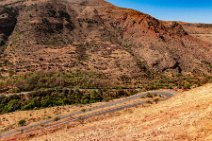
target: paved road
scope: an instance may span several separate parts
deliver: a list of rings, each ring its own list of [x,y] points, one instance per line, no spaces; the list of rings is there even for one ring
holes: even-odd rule
[[[75,121],[78,121],[90,118],[95,116],[102,115],[107,113],[111,113],[117,111],[132,107],[146,103],[147,102],[141,101],[137,101],[133,102],[131,101],[138,99],[139,99],[148,95],[149,94],[156,94],[162,97],[164,97],[164,101],[165,100],[175,95],[175,91],[169,90],[154,90],[156,91],[151,91],[140,93],[124,98],[123,98],[109,102],[106,103],[98,106],[86,109],[82,111],[78,111],[65,115],[61,115],[57,116],[57,119],[59,119],[59,121],[55,121],[55,118],[53,118],[49,120],[45,120],[38,123],[34,124],[24,127],[22,127],[0,134],[0,139],[3,139],[17,135],[26,134],[34,131],[40,129],[49,129],[57,127],[68,124]],[[127,102],[132,102],[132,103],[128,104],[130,103],[127,104]],[[123,104],[120,106],[118,105]]]

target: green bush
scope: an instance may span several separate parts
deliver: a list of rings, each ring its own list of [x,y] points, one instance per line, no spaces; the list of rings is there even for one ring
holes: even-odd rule
[[[101,91],[96,90],[92,90],[94,91],[91,91],[89,103],[100,102],[104,99],[103,98],[101,94]]]
[[[20,104],[18,99],[14,99],[10,100],[4,107],[3,106],[2,113],[14,112],[13,111],[20,109]]]
[[[40,106],[38,106],[39,102],[40,101],[36,101],[36,99],[32,98],[34,99],[32,99],[27,102],[25,102],[27,103],[20,108],[23,110],[28,110],[33,109]]]
[[[26,97],[18,96],[13,96],[9,97],[1,96],[0,99],[0,113],[5,113],[12,112],[18,110],[29,110],[37,108],[43,108],[47,107],[60,106],[74,104],[88,104],[96,102],[107,101],[115,98],[119,98],[125,96],[131,95],[134,91],[129,90],[125,89],[121,90],[114,90],[110,89],[106,90],[98,89],[100,90],[87,90],[71,89],[67,90],[54,90],[33,92],[34,93],[27,95],[27,100]]]
[[[26,124],[26,120],[23,119],[19,121],[18,124],[20,126],[25,126]]]

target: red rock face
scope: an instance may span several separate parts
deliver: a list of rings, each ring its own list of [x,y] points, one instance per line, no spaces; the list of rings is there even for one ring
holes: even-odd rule
[[[205,42],[199,40],[189,35],[179,23],[175,22],[164,22],[156,19],[150,16],[133,10],[120,8],[114,6],[102,0],[92,0],[88,1],[84,0],[54,1],[47,1],[40,0],[32,2],[23,2],[19,4],[11,5],[19,10],[19,15],[16,22],[13,18],[6,19],[9,27],[15,26],[15,30],[13,31],[8,41],[9,45],[4,52],[4,56],[13,56],[13,62],[10,58],[4,57],[13,64],[11,67],[18,72],[41,71],[67,71],[79,69],[86,70],[90,70],[103,73],[115,77],[119,77],[122,75],[129,75],[129,77],[140,75],[148,76],[152,73],[164,73],[168,72],[173,73],[205,73],[211,75],[211,71],[209,65],[212,61],[212,52],[211,45]],[[0,30],[5,29],[1,23],[6,21],[0,19]],[[11,39],[18,38],[15,43]],[[17,52],[14,57],[13,52]],[[8,17],[8,13],[4,16]],[[31,67],[29,64],[33,64]]]

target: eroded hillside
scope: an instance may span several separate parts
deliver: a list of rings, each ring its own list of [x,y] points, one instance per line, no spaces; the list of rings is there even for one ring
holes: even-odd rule
[[[2,76],[9,76],[19,74],[25,74],[29,72],[64,72],[89,71],[105,75],[105,78],[112,79],[114,84],[121,84],[125,83],[132,84],[138,84],[142,80],[154,79],[154,74],[164,74],[168,76],[175,74],[211,75],[211,71],[212,53],[211,44],[198,40],[187,33],[181,25],[175,22],[171,23],[162,22],[148,15],[136,11],[116,7],[102,0],[65,0],[61,1],[53,0],[38,0],[34,1],[30,0],[16,1],[11,1],[7,0],[1,2],[1,20],[0,25],[1,51],[2,49],[1,57],[0,70]],[[8,6],[10,9],[8,13]],[[8,29],[8,31],[3,30]]]

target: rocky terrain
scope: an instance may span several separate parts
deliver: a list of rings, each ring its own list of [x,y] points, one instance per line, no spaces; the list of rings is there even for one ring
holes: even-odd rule
[[[195,24],[183,23],[179,23],[183,26],[187,33],[188,33],[194,37],[198,38],[204,41],[208,42],[212,44],[212,25],[210,24]]]
[[[60,1],[54,0],[28,0],[16,1],[4,0],[0,2],[0,34],[1,56],[0,71],[2,76],[8,76],[38,71],[51,72],[57,72],[90,71],[105,75],[108,78],[112,79],[114,83],[122,83],[127,81],[132,84],[137,82],[142,79],[149,79],[153,74],[158,73],[168,75],[177,73],[198,75],[203,74],[211,75],[212,50],[209,42],[203,41],[195,37],[190,35],[189,28],[185,30],[182,25],[176,22],[162,22],[148,15],[133,10],[120,8],[114,6],[102,0],[64,0]]]

